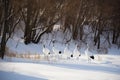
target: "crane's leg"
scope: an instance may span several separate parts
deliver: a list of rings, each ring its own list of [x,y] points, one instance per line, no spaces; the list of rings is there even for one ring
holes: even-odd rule
[[[91,62],[90,56],[87,56],[88,63]]]

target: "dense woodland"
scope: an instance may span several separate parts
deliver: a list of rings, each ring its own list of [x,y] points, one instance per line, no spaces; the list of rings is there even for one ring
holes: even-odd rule
[[[84,30],[83,32],[84,26],[84,25],[88,25],[92,28],[92,32],[94,35],[93,39],[94,41],[94,45],[97,46],[98,50],[100,47],[100,42],[101,35],[105,35],[102,33],[105,33],[107,42],[110,44],[116,44],[119,48],[120,46],[120,8],[119,3],[120,5],[120,0],[0,0],[0,34],[1,38],[0,47],[0,55],[3,59],[5,51],[5,47],[7,42],[13,33],[14,34],[15,27],[22,21],[23,21],[25,25],[24,32],[24,42],[26,45],[30,43],[34,43],[36,44],[40,41],[41,37],[43,34],[52,32],[53,28],[54,25],[59,22],[62,28],[63,32],[67,31],[65,30],[70,30],[72,34],[72,39],[76,40],[78,39],[82,41],[83,40]],[[109,37],[112,36],[112,39]]]

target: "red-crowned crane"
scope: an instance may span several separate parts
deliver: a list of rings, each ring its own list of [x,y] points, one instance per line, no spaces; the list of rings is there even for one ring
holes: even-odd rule
[[[46,45],[43,45],[43,52],[46,60],[47,59],[49,61],[50,54],[50,50],[49,49],[44,46]]]
[[[92,60],[90,59],[94,59],[94,55],[93,54],[90,50],[88,43],[87,45],[87,49],[85,50],[85,54],[89,62],[90,61]]]
[[[67,59],[71,59],[69,58],[72,57],[72,53],[68,48],[68,46],[66,46],[64,50],[64,53],[62,57]]]
[[[61,55],[61,51],[57,49],[53,46],[52,50],[54,54],[53,54],[56,59],[56,60],[60,59],[62,54]]]
[[[78,49],[78,45],[76,45],[74,50],[73,53],[73,57],[76,59],[80,59],[78,58],[82,55],[81,54]]]

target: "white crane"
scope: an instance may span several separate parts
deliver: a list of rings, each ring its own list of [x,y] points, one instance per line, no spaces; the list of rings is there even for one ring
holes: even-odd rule
[[[45,59],[49,60],[50,52],[50,50],[49,49],[44,46],[46,45],[43,45],[43,51],[45,58]]]
[[[64,50],[64,53],[62,57],[65,57],[63,58],[69,59],[71,57],[72,53],[72,52],[68,50],[68,46],[66,46]]]
[[[60,51],[53,46],[52,50],[54,54],[53,54],[56,60],[58,60],[59,56],[60,57],[59,53]]]
[[[92,52],[90,51],[89,46],[87,43],[87,49],[85,50],[85,54],[89,62],[90,61],[92,60],[90,59],[94,59],[94,56]]]
[[[79,59],[79,58],[81,55],[78,49],[78,45],[77,44],[73,52],[73,57],[77,59]]]

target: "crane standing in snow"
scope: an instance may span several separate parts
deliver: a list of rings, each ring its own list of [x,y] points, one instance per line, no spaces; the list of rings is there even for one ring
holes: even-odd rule
[[[49,49],[44,46],[46,45],[43,45],[43,51],[45,58],[45,59],[49,61],[50,51]]]
[[[78,45],[77,44],[73,52],[73,57],[77,59],[79,59],[79,58],[81,55],[78,49]]]
[[[68,50],[68,45],[67,45],[64,50],[64,53],[62,57],[68,59],[71,57],[72,57],[72,52]]]
[[[57,61],[61,56],[61,51],[57,49],[53,46],[52,50],[54,54],[54,56],[56,59]]]
[[[90,59],[94,59],[94,55],[93,54],[90,50],[88,43],[87,45],[87,49],[85,50],[85,54],[89,62],[90,61],[92,60]]]

